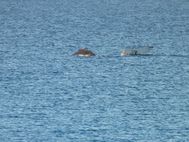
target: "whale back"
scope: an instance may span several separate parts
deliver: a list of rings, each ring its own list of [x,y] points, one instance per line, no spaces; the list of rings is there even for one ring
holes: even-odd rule
[[[85,56],[87,57],[92,56],[96,56],[94,55],[96,54],[91,51],[87,49],[83,48],[79,49],[78,51],[73,54],[73,55],[80,56]]]
[[[137,54],[146,54],[151,50],[152,50],[153,47],[151,46],[146,46],[148,47],[144,47],[136,49],[134,50],[137,50]]]
[[[126,49],[121,52],[121,56],[136,55],[144,55],[148,53],[153,47],[151,46],[145,46],[147,47],[134,48],[130,48]]]

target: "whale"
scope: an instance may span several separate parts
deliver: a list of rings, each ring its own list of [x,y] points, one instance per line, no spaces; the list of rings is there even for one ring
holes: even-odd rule
[[[96,54],[91,51],[85,48],[82,48],[80,49],[73,54],[74,56],[87,57],[96,56],[94,55]]]
[[[120,55],[123,56],[132,56],[139,55],[143,55],[147,54],[151,49],[152,51],[153,46],[143,46],[145,47],[135,48],[129,48],[122,50]]]

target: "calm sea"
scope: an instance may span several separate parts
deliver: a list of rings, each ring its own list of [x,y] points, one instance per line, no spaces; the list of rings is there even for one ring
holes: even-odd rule
[[[183,0],[79,0],[0,0],[0,142],[189,142],[189,0]],[[149,46],[154,46],[152,51],[146,56],[142,56],[120,57],[120,50],[130,47]],[[94,57],[90,58],[78,58],[71,55],[80,48],[87,48],[98,54]]]

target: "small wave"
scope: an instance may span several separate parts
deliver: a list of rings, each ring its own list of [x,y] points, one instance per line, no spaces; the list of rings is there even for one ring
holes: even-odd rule
[[[159,54],[149,54],[147,55],[139,55],[142,56],[150,56],[163,57],[178,57],[185,58],[189,58],[189,55],[173,55],[175,54],[171,55]]]

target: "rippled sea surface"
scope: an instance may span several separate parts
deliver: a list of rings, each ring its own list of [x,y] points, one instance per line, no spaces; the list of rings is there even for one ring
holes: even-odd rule
[[[189,0],[183,0],[80,0],[0,0],[0,142],[189,142]],[[140,56],[120,57],[120,51],[128,47],[137,47],[147,45],[154,46],[153,50],[146,56]],[[94,57],[90,58],[84,58],[72,56],[73,53],[83,47],[87,48],[98,54]]]

